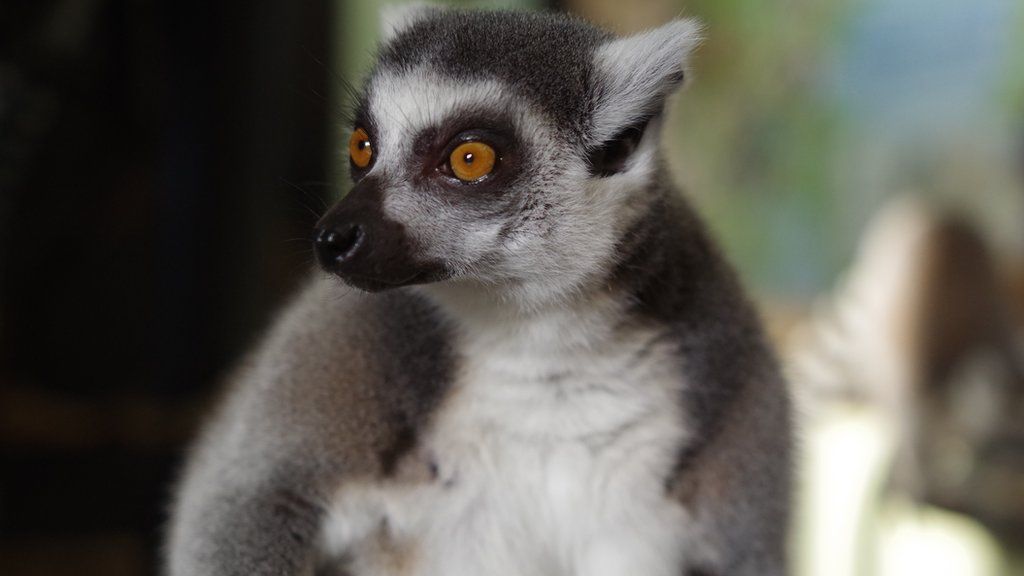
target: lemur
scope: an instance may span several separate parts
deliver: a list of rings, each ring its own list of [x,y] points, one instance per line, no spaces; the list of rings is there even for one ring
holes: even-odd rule
[[[418,8],[394,16],[357,104],[349,151],[354,188],[316,224],[314,249],[323,271],[298,295],[234,377],[227,399],[200,438],[177,493],[167,544],[167,568],[172,576],[345,574],[351,576],[585,576],[782,575],[790,496],[792,438],[789,396],[754,310],[694,212],[671,184],[659,143],[666,101],[684,81],[687,57],[700,40],[700,25],[683,19],[636,35],[621,38],[573,17],[544,13]]]

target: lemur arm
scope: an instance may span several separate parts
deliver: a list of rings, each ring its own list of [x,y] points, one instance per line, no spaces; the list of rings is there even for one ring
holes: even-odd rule
[[[786,572],[786,540],[791,480],[793,427],[789,391],[752,305],[744,296],[737,277],[725,263],[692,211],[676,204],[661,212],[667,220],[684,223],[681,229],[667,221],[657,228],[662,257],[656,252],[649,253],[647,265],[632,268],[648,272],[636,280],[640,302],[654,318],[668,319],[678,348],[683,396],[681,400],[690,436],[667,483],[670,496],[680,502],[692,518],[692,540],[698,543],[680,572],[687,576],[783,576]],[[644,289],[662,284],[677,287],[670,291]]]
[[[169,576],[298,575],[313,574],[316,545],[322,518],[332,493],[347,475],[375,474],[378,463],[373,456],[375,449],[366,436],[320,417],[307,406],[296,404],[271,392],[280,382],[261,382],[250,377],[242,380],[239,386],[259,389],[240,391],[208,430],[188,468],[177,499],[168,553]],[[363,406],[363,422],[372,418],[373,407]],[[336,417],[343,420],[349,415],[339,410]],[[309,420],[289,422],[290,416]],[[276,403],[279,411],[265,409]]]
[[[731,397],[719,396],[714,400],[726,403],[716,420],[705,422],[696,443],[670,483],[670,493],[692,514],[699,541],[705,544],[701,558],[695,558],[683,574],[717,576],[783,576],[787,574],[786,539],[790,501],[790,478],[792,465],[790,407],[783,381],[769,365],[765,371],[755,369],[744,375],[749,379],[736,389]],[[706,394],[716,395],[712,387]],[[755,361],[746,366],[758,366]]]
[[[289,309],[253,357],[254,361],[241,370],[221,409],[205,431],[189,461],[173,508],[166,557],[169,576],[273,575],[278,576],[312,574],[321,520],[331,496],[346,475],[375,475],[380,465],[378,454],[393,440],[392,419],[385,413],[388,398],[381,398],[379,378],[374,374],[371,343],[355,334],[339,334],[339,325],[356,331],[367,326],[352,307],[339,305],[338,291],[314,285]],[[363,342],[360,347],[345,342]]]
[[[231,448],[218,440],[214,440],[200,449],[205,454],[194,461],[179,493],[168,551],[168,572],[169,576],[288,575],[312,574],[314,544],[324,507],[322,491],[304,474],[291,474],[284,462],[247,462],[243,454],[229,455]]]

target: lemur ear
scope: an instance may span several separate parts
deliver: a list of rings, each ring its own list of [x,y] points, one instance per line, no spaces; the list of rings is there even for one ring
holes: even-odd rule
[[[444,8],[427,2],[413,2],[399,5],[386,5],[382,7],[379,14],[380,34],[380,40],[385,43],[391,40],[397,35],[411,27],[419,21]]]
[[[698,21],[691,19],[680,19],[641,33],[609,41],[594,52],[594,63],[597,76],[594,83],[594,104],[592,134],[596,142],[602,142],[660,111],[667,97],[681,86],[685,77],[688,58],[691,52],[702,40],[702,26]]]

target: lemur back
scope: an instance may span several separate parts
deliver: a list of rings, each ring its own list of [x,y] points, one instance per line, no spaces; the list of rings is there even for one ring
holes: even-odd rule
[[[395,18],[358,106],[350,149],[355,188],[318,223],[316,247],[322,269],[338,277],[316,276],[237,374],[227,400],[197,445],[179,492],[167,551],[171,575],[241,574],[468,575],[782,574],[789,503],[791,430],[788,396],[755,314],[694,213],[671,185],[658,148],[664,101],[683,81],[686,55],[699,39],[694,23],[681,21],[624,39],[564,16],[510,12],[467,12],[427,8]]]

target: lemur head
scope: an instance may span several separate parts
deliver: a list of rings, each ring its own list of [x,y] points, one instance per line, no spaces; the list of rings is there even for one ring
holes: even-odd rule
[[[349,148],[354,189],[321,219],[314,234],[320,266],[366,291],[423,283],[471,286],[530,304],[565,298],[606,277],[617,261],[620,241],[630,226],[651,204],[659,169],[657,126],[666,99],[683,81],[686,56],[699,40],[699,26],[682,19],[634,36],[619,38],[576,19],[548,14],[508,12],[478,12],[419,7],[390,19],[379,57],[358,103]]]

